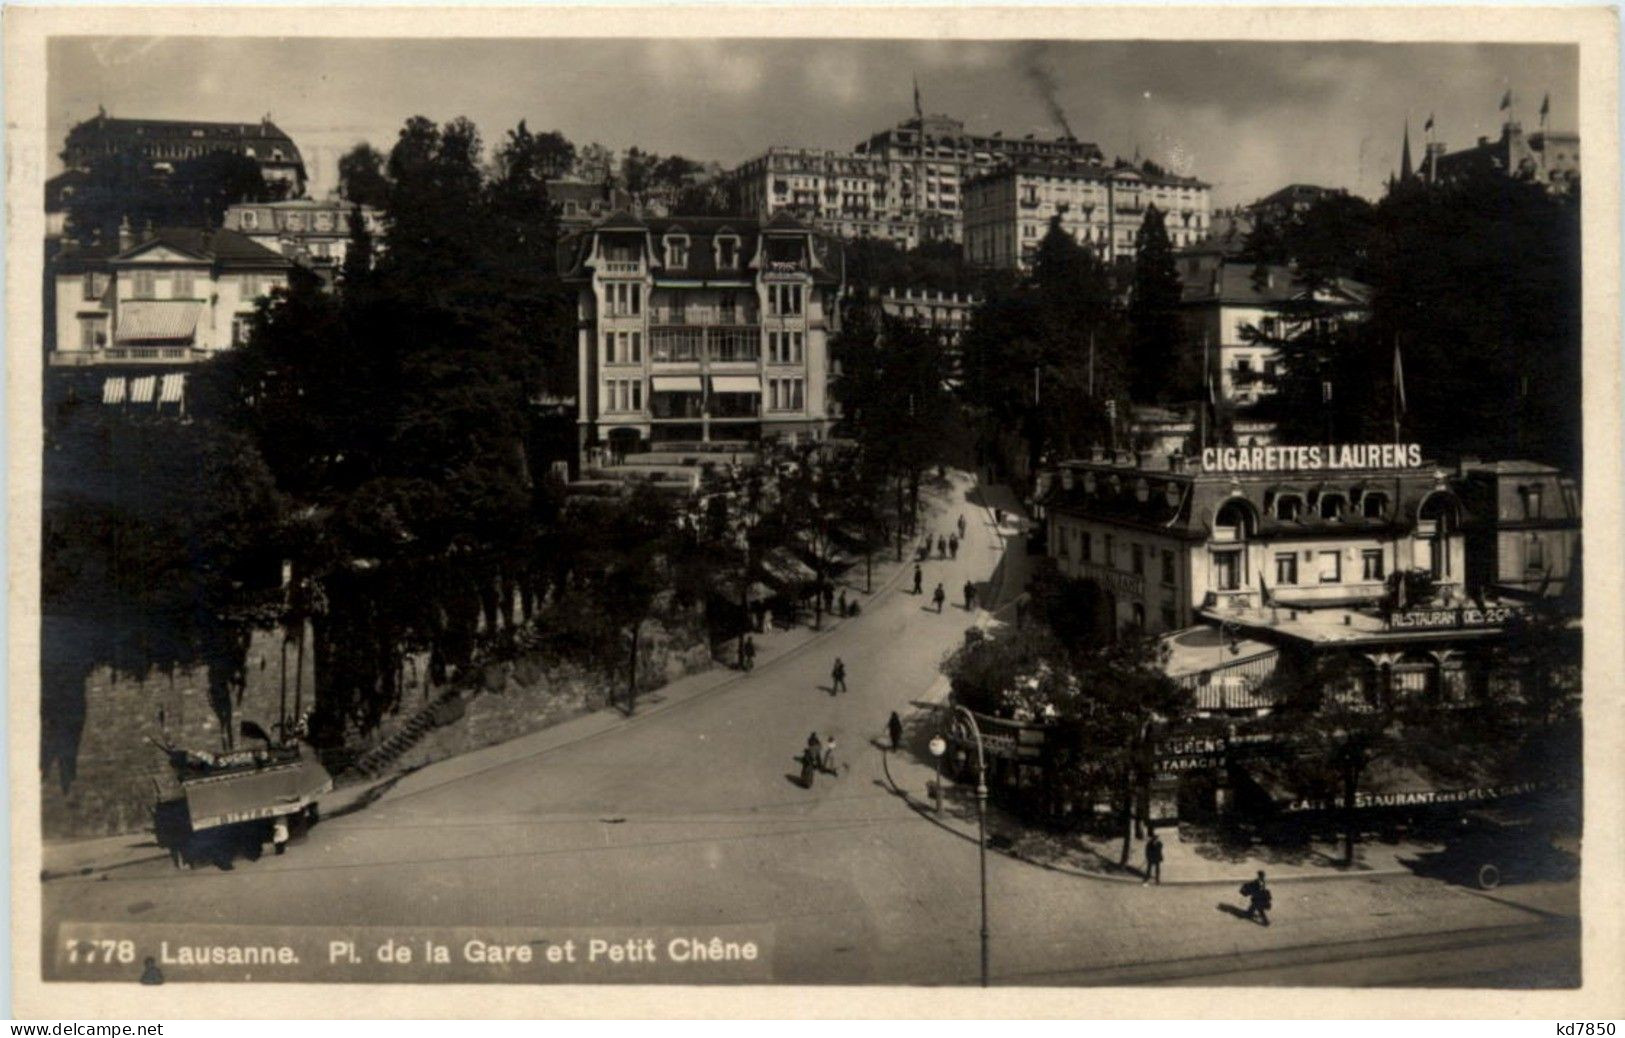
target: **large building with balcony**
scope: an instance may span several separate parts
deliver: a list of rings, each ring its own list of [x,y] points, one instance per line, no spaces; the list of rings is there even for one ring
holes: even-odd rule
[[[584,461],[605,450],[619,455],[653,446],[753,442],[774,438],[824,437],[832,421],[827,396],[829,339],[835,329],[843,281],[842,252],[832,242],[782,213],[765,222],[713,217],[641,219],[619,214],[562,243],[561,269],[578,290],[578,433]]]
[[[1163,212],[1170,244],[1176,249],[1194,245],[1209,234],[1211,210],[1209,185],[1194,178],[1173,176],[1153,167],[1070,162],[1025,162],[999,168],[969,181],[964,192],[964,255],[968,262],[997,269],[1030,270],[1039,245],[1054,218],[1059,217],[1061,229],[1107,265],[1136,255],[1136,240],[1149,205]]]
[[[785,211],[825,233],[845,238],[878,237],[908,250],[928,241],[962,241],[965,185],[974,176],[1006,163],[1039,160],[1097,164],[1103,156],[1097,145],[1068,136],[1052,139],[968,133],[963,122],[944,116],[919,116],[873,135],[847,152],[777,146],[733,171],[742,211],[761,220]]]
[[[342,268],[351,240],[350,222],[355,207],[340,200],[293,199],[287,201],[263,203],[245,202],[229,206],[223,217],[223,226],[270,251],[276,252],[330,279],[336,269]],[[361,218],[376,251],[381,245],[384,230],[381,212],[373,207],[360,207]]]
[[[268,184],[280,185],[288,198],[303,195],[307,179],[305,165],[297,147],[289,136],[267,118],[251,123],[230,123],[184,120],[115,118],[103,112],[70,128],[60,157],[69,170],[88,170],[97,159],[113,155],[127,155],[137,160],[148,173],[168,174],[179,163],[221,150],[254,160]]]
[[[256,301],[285,284],[292,261],[232,230],[163,229],[137,240],[125,233],[115,242],[65,248],[54,263],[55,337],[47,356],[48,365],[59,373],[67,391],[84,398],[90,380],[100,384],[89,394],[107,404],[130,405],[182,404],[186,367],[247,340]]]
[[[1415,443],[1210,448],[1196,458],[1098,451],[1049,472],[1040,505],[1049,554],[1062,574],[1086,581],[1095,591],[1097,630],[1106,639],[1126,624],[1168,635],[1170,675],[1196,689],[1199,709],[1216,713],[1268,709],[1259,687],[1284,653],[1352,652],[1369,667],[1367,680],[1403,690],[1465,696],[1474,683],[1489,680],[1484,663],[1506,626],[1533,598],[1566,596],[1578,614],[1580,500],[1575,483],[1549,467],[1523,462],[1432,464]],[[1428,576],[1426,600],[1407,599],[1408,591],[1420,573]]]

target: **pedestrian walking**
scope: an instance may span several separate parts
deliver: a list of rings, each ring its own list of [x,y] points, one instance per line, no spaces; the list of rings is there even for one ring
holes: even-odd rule
[[[996,523],[998,526],[1002,527],[1004,520],[1004,514],[1002,509],[995,509]]]
[[[753,638],[747,634],[742,647],[742,664],[743,668],[746,672],[753,670],[756,653],[756,649]]]
[[[972,582],[967,581],[963,590],[965,606],[966,611],[969,612],[972,608],[975,595],[975,588]]]
[[[957,551],[959,544],[959,540],[956,535],[950,534],[948,539],[950,555],[951,558],[957,558]]]
[[[887,723],[887,730],[891,744],[891,748],[895,753],[900,747],[903,731],[903,725],[897,712],[893,711]]]
[[[835,758],[836,739],[832,733],[824,742],[824,748],[822,766],[822,770],[832,775],[838,775]]]
[[[833,612],[834,598],[834,588],[826,584],[822,590],[822,595],[824,610],[827,614]]]
[[[942,585],[939,581],[932,596],[936,611],[940,614],[942,611],[946,596]]]
[[[1160,838],[1153,830],[1145,848],[1145,857],[1146,861],[1144,885],[1153,881],[1160,885],[1161,866],[1163,859],[1163,844]]]
[[[1247,918],[1257,920],[1264,926],[1270,925],[1267,913],[1272,907],[1272,895],[1267,886],[1264,870],[1259,870],[1255,879],[1243,885],[1240,889],[1241,894],[1248,898]]]
[[[848,602],[843,588],[839,595],[837,616],[844,617],[848,615]]]
[[[914,566],[913,581],[913,594],[918,595],[922,593],[922,573],[921,568],[918,563]]]
[[[939,534],[936,539],[937,555],[939,559],[946,557],[946,541],[944,537]]]
[[[963,538],[965,536],[966,528],[966,521],[963,514],[960,514],[957,521],[957,525],[960,537]]]
[[[844,663],[841,658],[837,657],[832,668],[832,695],[847,691],[847,687],[845,682],[846,670]]]
[[[817,769],[821,763],[822,755],[822,748],[815,732],[810,734],[807,744],[801,757],[801,783],[805,789],[811,789],[814,783]]]

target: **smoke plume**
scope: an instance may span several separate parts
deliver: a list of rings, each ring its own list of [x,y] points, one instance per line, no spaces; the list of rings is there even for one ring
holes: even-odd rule
[[[1074,136],[1064,111],[1057,99],[1058,86],[1053,75],[1043,63],[1041,52],[1030,52],[1025,59],[1023,71],[1045,105],[1051,118],[1059,127],[1065,136],[1070,138]]]

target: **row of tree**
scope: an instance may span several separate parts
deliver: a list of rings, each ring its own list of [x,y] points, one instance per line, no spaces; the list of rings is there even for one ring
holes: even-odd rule
[[[1193,690],[1167,677],[1165,644],[1132,627],[1101,637],[1102,594],[1094,583],[1064,577],[1046,563],[1031,583],[1028,622],[994,640],[972,641],[944,662],[956,702],[982,714],[1047,726],[1039,784],[1008,790],[1016,806],[1048,821],[1092,819],[1096,804],[1108,804],[1123,837],[1120,864],[1127,864],[1136,815],[1147,805],[1158,745],[1186,736],[1210,736],[1250,751],[1220,767],[1265,768],[1280,776],[1290,795],[1340,820],[1346,859],[1352,862],[1361,827],[1358,805],[1378,764],[1420,771],[1463,787],[1532,784],[1558,789],[1578,789],[1581,772],[1579,634],[1560,607],[1538,603],[1512,621],[1497,648],[1459,683],[1440,682],[1423,691],[1409,691],[1354,652],[1283,652],[1278,667],[1258,690],[1270,711],[1225,719],[1198,718]],[[1254,821],[1268,821],[1269,808],[1252,804]]]

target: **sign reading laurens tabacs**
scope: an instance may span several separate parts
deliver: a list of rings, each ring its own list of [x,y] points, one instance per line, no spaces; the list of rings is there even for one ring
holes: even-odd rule
[[[1424,463],[1420,444],[1382,443],[1358,443],[1352,444],[1297,445],[1230,447],[1212,447],[1203,449],[1201,459],[1203,471],[1232,473],[1334,470],[1378,470],[1419,468]]]

